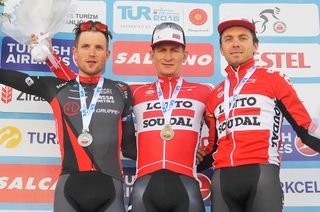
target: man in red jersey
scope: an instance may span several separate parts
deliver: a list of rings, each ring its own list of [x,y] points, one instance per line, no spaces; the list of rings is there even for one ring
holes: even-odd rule
[[[196,180],[196,156],[199,139],[200,130],[206,102],[212,90],[211,86],[188,82],[182,79],[181,74],[182,65],[187,57],[185,37],[183,29],[177,24],[169,22],[165,22],[156,26],[152,35],[152,50],[150,53],[152,60],[158,72],[158,78],[156,82],[141,86],[136,87],[132,89],[134,101],[134,113],[137,119],[137,143],[138,147],[137,168],[137,179],[134,185],[130,200],[128,211],[135,212],[160,211],[185,212],[201,212],[205,210],[198,183]]]
[[[291,83],[285,75],[279,72],[256,67],[253,57],[258,47],[258,41],[255,31],[255,25],[247,19],[231,19],[219,24],[218,29],[220,36],[220,51],[229,64],[226,68],[227,78],[214,89],[206,106],[206,120],[210,133],[208,150],[214,142],[218,145],[217,150],[213,153],[214,163],[213,161],[214,173],[212,180],[212,211],[227,212],[246,212],[251,211],[268,212],[272,211],[279,212],[283,210],[283,194],[280,184],[279,173],[281,157],[279,150],[281,143],[281,127],[284,116],[289,122],[303,142],[315,150],[320,152],[320,140],[312,135],[317,135],[319,130],[312,120],[293,88]]]
[[[134,111],[137,122],[137,146],[138,150],[137,163],[137,176],[130,199],[128,211],[135,212],[159,211],[186,212],[205,212],[198,181],[196,179],[196,157],[203,117],[207,100],[212,90],[210,86],[185,81],[180,75],[182,66],[187,57],[185,37],[183,29],[177,24],[170,22],[165,22],[156,26],[153,32],[150,55],[158,73],[158,78],[156,82],[142,85],[132,85]],[[53,72],[58,76],[67,79],[77,76],[72,72],[56,57],[60,67],[56,69],[50,65]]]

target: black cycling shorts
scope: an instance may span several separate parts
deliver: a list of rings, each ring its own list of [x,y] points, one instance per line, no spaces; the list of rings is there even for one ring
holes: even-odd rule
[[[54,204],[54,212],[125,212],[124,203],[123,189],[122,182],[107,175],[99,172],[89,171],[76,173],[61,175],[59,180],[55,191]]]
[[[143,176],[137,180],[134,184],[132,192],[130,198],[130,202],[128,208],[128,212],[205,212],[204,203],[200,191],[199,183],[195,179],[191,177],[179,174],[168,170],[163,169],[148,175]]]
[[[211,188],[212,194],[211,196],[212,200],[212,212],[281,212],[283,208],[283,192],[281,188],[279,174],[279,168],[277,165],[269,164],[254,164],[252,165],[248,165],[216,169],[213,175]]]

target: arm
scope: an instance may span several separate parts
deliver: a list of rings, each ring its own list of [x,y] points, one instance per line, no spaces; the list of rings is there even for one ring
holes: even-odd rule
[[[320,152],[320,139],[316,137],[318,137],[319,136],[314,136],[310,134],[309,135],[309,130],[303,127],[304,126],[299,126],[292,116],[287,110],[285,106],[284,106],[282,102],[278,102],[278,104],[277,105],[284,115],[286,119],[290,124],[296,132],[298,137],[302,140],[302,142],[314,150],[318,152]],[[319,128],[319,126],[316,127]]]
[[[295,91],[287,77],[281,74],[277,73],[273,73],[272,79],[275,80],[273,84],[277,98],[277,105],[283,114],[286,119],[297,133],[297,136],[301,138],[302,142],[308,146],[316,151],[320,152],[320,136],[316,137],[309,132],[317,131],[314,129],[310,130],[314,126],[318,127],[312,122],[311,118],[308,113],[301,101],[298,97]]]
[[[53,55],[58,65],[58,67],[54,67],[51,62],[47,59],[46,58],[46,62],[50,69],[58,78],[66,80],[71,80],[76,78],[77,76],[73,71],[68,68],[68,67],[61,59],[58,55],[54,53]]]
[[[120,89],[123,93],[123,97],[125,102],[125,106],[124,110],[122,114],[122,139],[121,148],[123,156],[124,156],[131,159],[136,160],[137,156],[137,152],[136,141],[134,124],[133,119],[132,98],[131,90],[130,89],[128,85],[125,85],[127,89]]]
[[[0,69],[0,83],[11,87],[29,94],[36,95],[46,99],[48,102],[49,95],[46,77],[40,77],[30,76],[24,73],[18,72],[19,71],[10,70]]]
[[[197,172],[202,171],[211,167],[214,160],[212,156],[212,154],[216,151],[217,147],[217,145],[216,140],[217,142],[216,121],[213,111],[214,109],[212,105],[213,101],[214,101],[213,96],[214,98],[213,92],[212,94],[208,101],[206,105],[206,110],[204,118],[207,126],[209,130],[209,139],[208,137],[209,142],[208,145],[198,151],[198,155],[202,156],[199,159],[200,163],[197,167]]]
[[[47,40],[49,44],[49,49],[51,52],[54,58],[54,59],[58,65],[56,68],[47,57],[46,62],[52,72],[59,78],[65,80],[71,80],[76,78],[77,76],[73,71],[68,68],[68,67],[61,59],[56,53],[55,55],[52,45],[52,39],[49,37]],[[33,34],[31,38],[32,40],[32,44],[34,45],[38,43],[38,38],[34,35]]]

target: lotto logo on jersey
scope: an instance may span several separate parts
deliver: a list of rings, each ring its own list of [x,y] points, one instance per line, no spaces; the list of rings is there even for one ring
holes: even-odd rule
[[[6,148],[14,148],[19,145],[22,139],[22,135],[20,131],[20,130],[15,127],[11,126],[7,126],[1,129],[0,130],[0,146],[2,146]]]
[[[10,103],[12,101],[13,91],[12,91],[13,89],[12,88],[8,86],[4,86],[3,88],[2,86],[1,93],[1,101],[6,104]]]
[[[152,59],[149,53],[151,49],[149,42],[133,42],[119,41],[113,43],[113,57],[112,62],[114,74],[118,75],[129,76],[152,76],[156,75],[157,71],[152,63]],[[211,77],[214,73],[214,65],[213,60],[214,50],[212,44],[188,44],[186,50],[189,54],[182,68],[182,75],[189,77]]]

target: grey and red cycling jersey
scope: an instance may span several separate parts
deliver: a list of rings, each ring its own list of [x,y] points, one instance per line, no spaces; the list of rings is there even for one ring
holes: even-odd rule
[[[281,158],[279,151],[281,144],[281,130],[283,121],[283,117],[285,117],[297,133],[304,143],[316,150],[319,151],[320,147],[319,139],[313,137],[308,134],[308,129],[312,122],[311,118],[296,93],[287,77],[281,73],[261,68],[256,68],[254,72],[243,86],[236,100],[231,106],[229,116],[226,120],[225,110],[224,95],[225,81],[216,86],[210,97],[206,107],[206,122],[211,132],[209,136],[209,145],[206,151],[208,154],[212,148],[213,143],[217,142],[218,147],[216,152],[212,155],[214,160],[213,164],[215,168],[219,168],[237,166],[249,164],[274,164],[279,165]],[[230,65],[226,69],[230,83],[229,97],[233,96],[237,87],[244,77],[249,69],[254,66],[254,60],[252,59],[240,66],[236,72]]]
[[[122,169],[120,161],[120,148],[126,157],[135,158],[136,154],[135,132],[132,117],[132,96],[128,85],[122,82],[114,81],[108,79],[104,79],[104,83],[99,97],[89,126],[89,130],[93,137],[93,143],[89,146],[84,148],[79,145],[77,139],[82,130],[82,118],[80,109],[79,88],[79,83],[75,80],[67,81],[53,77],[37,77],[14,71],[0,69],[0,83],[4,84],[24,92],[42,97],[50,104],[54,114],[56,124],[56,128],[62,159],[62,174],[74,173],[93,170],[98,171],[122,181]],[[86,78],[80,77],[80,81],[85,90],[87,105],[90,103],[99,77],[93,78]]]
[[[212,86],[196,83],[188,82],[183,80],[180,91],[177,97],[170,122],[174,131],[174,138],[168,142],[160,138],[160,132],[164,125],[164,117],[162,111],[160,102],[157,94],[156,83],[152,83],[143,85],[130,85],[133,95],[133,108],[137,123],[137,178],[152,173],[161,169],[167,169],[177,173],[183,174],[192,177],[196,177],[196,173],[195,164],[198,145],[201,132],[200,131],[205,110],[205,105],[212,90]],[[56,69],[47,59],[47,64],[57,77],[65,79],[74,79],[77,75],[69,69],[57,55],[54,55],[59,66]],[[172,78],[158,77],[165,100],[168,99],[172,94],[179,79],[178,77]]]

